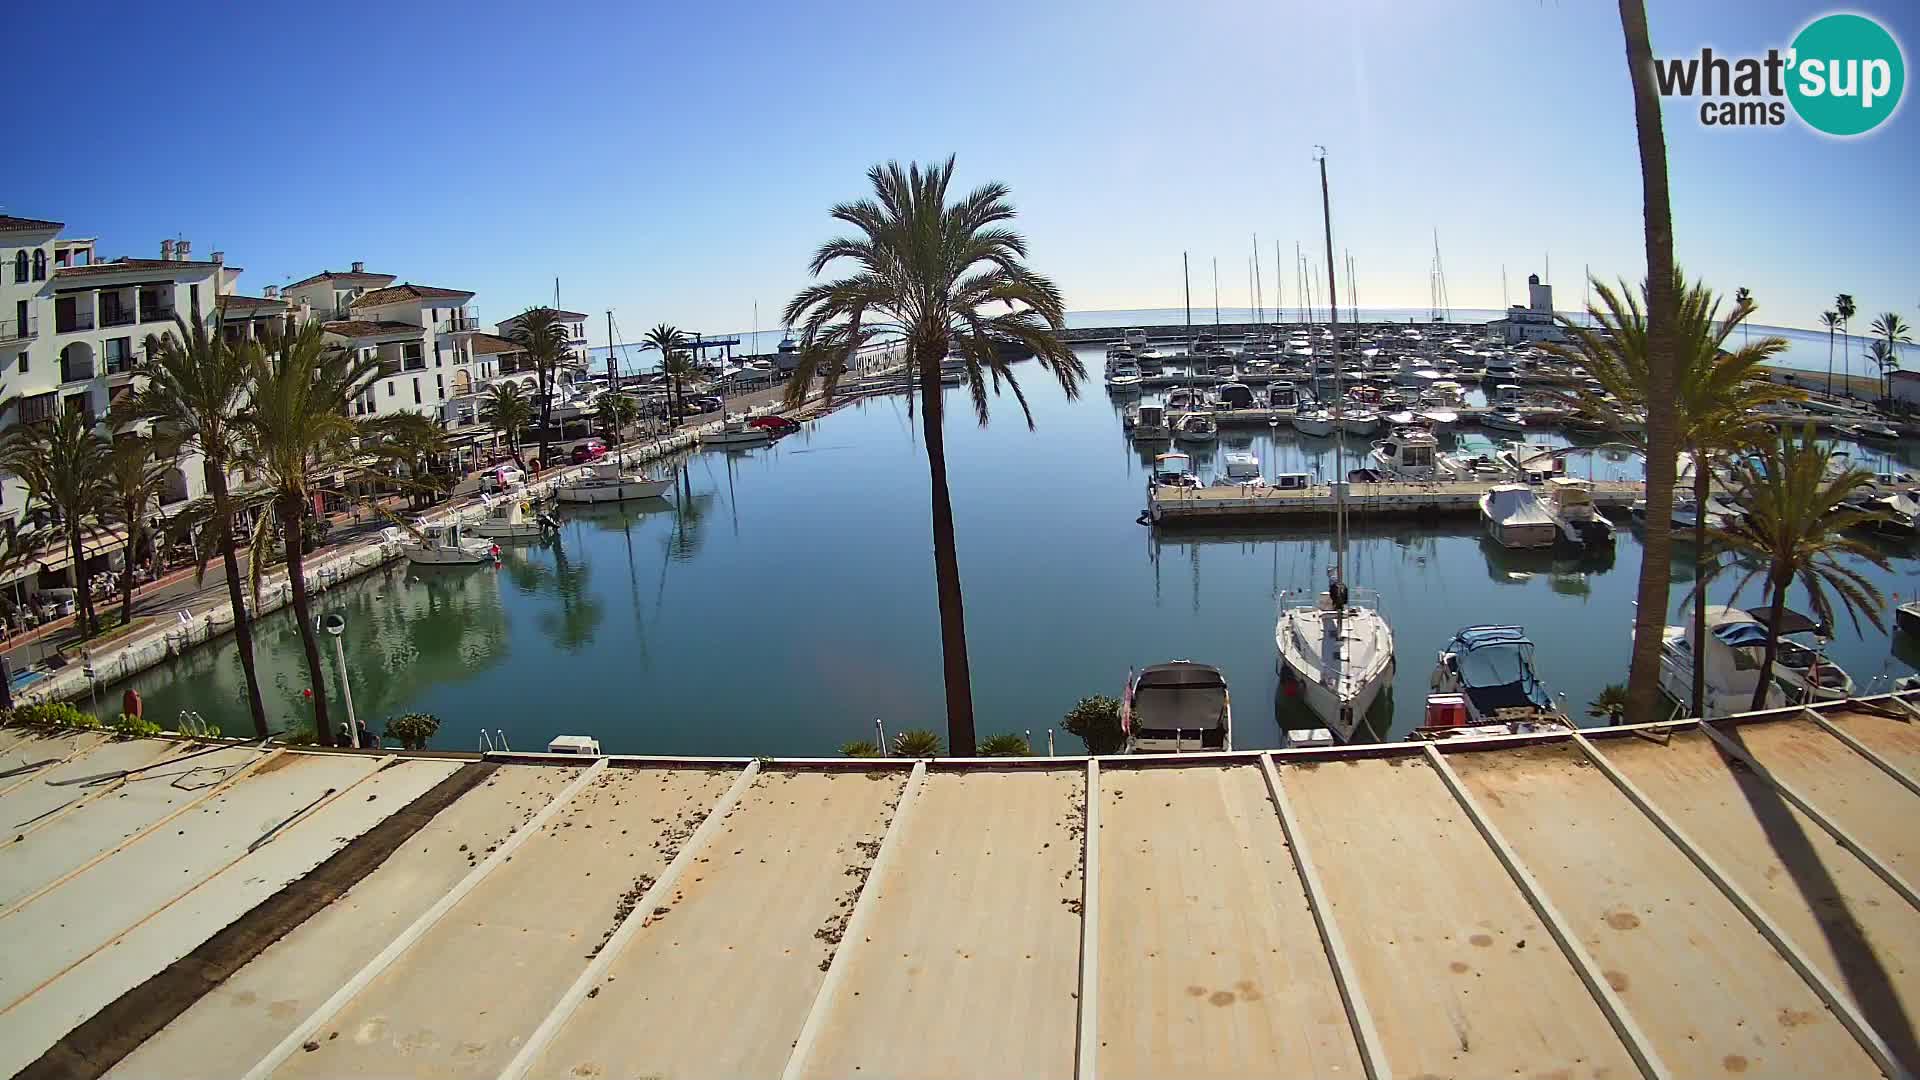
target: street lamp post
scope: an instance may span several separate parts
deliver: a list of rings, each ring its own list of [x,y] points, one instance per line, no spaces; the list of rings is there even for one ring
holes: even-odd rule
[[[349,735],[353,748],[360,748],[359,728],[351,694],[342,638],[346,627],[346,620],[342,615],[335,613],[327,616],[323,621],[323,627],[333,638],[341,682],[342,692],[347,712]]]

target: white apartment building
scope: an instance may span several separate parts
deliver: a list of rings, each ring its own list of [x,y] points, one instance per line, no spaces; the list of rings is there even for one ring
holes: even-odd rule
[[[0,215],[0,393],[19,397],[19,404],[0,420],[1,425],[47,421],[66,409],[104,420],[111,403],[132,386],[132,368],[149,336],[173,330],[175,317],[212,319],[221,296],[232,291],[240,269],[226,266],[219,251],[203,262],[192,259],[190,241],[162,241],[160,258],[98,260],[94,238],[62,238],[63,223]],[[205,492],[198,456],[183,458],[170,475],[164,503],[175,507]],[[0,476],[0,528],[18,530],[25,510],[25,487],[13,476]]]
[[[471,341],[479,325],[468,306],[473,292],[404,283],[395,286],[393,275],[366,273],[363,263],[353,262],[349,271],[322,273],[286,287],[283,296],[298,317],[322,319],[329,338],[380,365],[380,377],[353,406],[354,417],[380,416],[402,411],[418,412],[448,422],[448,401],[471,393],[477,367]]]

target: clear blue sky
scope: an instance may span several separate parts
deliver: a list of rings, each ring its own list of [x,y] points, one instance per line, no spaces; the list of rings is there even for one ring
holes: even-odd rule
[[[1074,310],[1179,305],[1181,250],[1195,257],[1197,299],[1211,290],[1207,260],[1219,256],[1225,303],[1243,304],[1250,234],[1259,231],[1270,278],[1273,240],[1290,252],[1321,243],[1312,144],[1331,150],[1336,244],[1354,252],[1363,306],[1423,306],[1436,227],[1455,307],[1500,306],[1503,263],[1515,289],[1550,256],[1561,308],[1578,305],[1582,264],[1607,277],[1642,275],[1641,190],[1616,8],[1585,0],[1319,5],[1255,2],[1171,6],[1160,0],[945,5],[568,3],[337,7],[316,18],[184,1],[138,13],[35,0],[8,17],[17,38],[45,46],[15,125],[24,140],[0,188],[3,212],[65,220],[72,235],[99,235],[105,255],[154,255],[163,236],[188,236],[198,255],[224,248],[249,292],[356,260],[414,282],[471,289],[487,322],[551,298],[556,275],[568,308],[615,312],[626,338],[661,320],[707,330],[767,327],[804,278],[807,256],[834,229],[825,207],[861,193],[870,163],[957,154],[964,183],[996,178],[1011,184],[1037,267],[1060,281]],[[1719,289],[1754,288],[1764,322],[1810,327],[1836,291],[1853,292],[1863,313],[1893,309],[1920,323],[1914,191],[1920,188],[1920,113],[1911,101],[1872,137],[1839,143],[1803,129],[1702,129],[1691,106],[1667,107],[1678,255]],[[1656,53],[1763,51],[1827,8],[1820,5],[1650,0]],[[1920,16],[1911,3],[1881,0],[1859,9],[1890,23],[1915,62]]]

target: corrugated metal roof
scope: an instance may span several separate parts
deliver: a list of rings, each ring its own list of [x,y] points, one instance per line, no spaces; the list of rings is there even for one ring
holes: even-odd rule
[[[1920,997],[1920,839],[1920,706],[1884,698],[1751,718],[1460,742],[1162,757],[905,762],[511,758],[479,765],[220,750],[199,779],[178,747],[163,769],[81,791],[0,853],[10,973],[0,978],[0,1072],[141,1077],[396,1075],[604,1076],[653,1075],[1383,1076],[1869,1076],[1920,1065],[1910,1012]],[[68,780],[116,744],[55,744],[8,731],[0,764],[62,753]],[[31,776],[0,781],[0,814],[48,805]]]

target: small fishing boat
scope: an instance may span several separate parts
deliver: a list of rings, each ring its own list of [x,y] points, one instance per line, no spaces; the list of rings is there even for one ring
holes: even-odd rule
[[[1127,362],[1116,366],[1108,378],[1108,384],[1113,390],[1125,391],[1138,389],[1143,379],[1140,369],[1135,363]]]
[[[416,565],[478,565],[498,562],[499,548],[493,541],[482,538],[469,538],[458,523],[443,525],[424,525],[416,527],[412,536],[400,535],[407,561]],[[391,538],[402,531],[390,528],[387,532]]]
[[[555,497],[560,503],[577,504],[609,503],[661,497],[671,488],[672,480],[651,477],[636,469],[630,469],[617,460],[596,463],[589,475],[555,487]]]
[[[1167,487],[1198,488],[1202,486],[1200,480],[1191,470],[1191,458],[1186,454],[1177,450],[1155,456],[1154,470],[1149,477],[1149,485],[1153,487]]]
[[[1546,510],[1560,531],[1562,540],[1578,546],[1595,546],[1614,543],[1615,529],[1611,521],[1602,514],[1593,501],[1592,488],[1587,481],[1557,475],[1548,479],[1546,486],[1548,495]]]
[[[1748,612],[1761,627],[1777,619],[1779,633],[1773,676],[1790,703],[1839,700],[1853,696],[1856,684],[1843,668],[1824,654],[1824,638],[1821,625],[1807,616],[1790,609],[1765,607]],[[1752,658],[1757,662],[1764,658],[1762,653],[1755,653]],[[1813,638],[1811,645],[1801,638]]]
[[[719,431],[700,433],[699,440],[702,445],[749,445],[770,442],[775,434],[766,428],[754,426],[748,419],[742,418],[727,419]]]
[[[1226,477],[1232,480],[1252,480],[1261,478],[1263,474],[1260,459],[1254,454],[1248,451],[1229,451],[1223,457]]]
[[[1302,434],[1315,437],[1327,437],[1334,433],[1336,424],[1332,413],[1323,410],[1301,409],[1291,419],[1292,426]]]
[[[1208,665],[1179,660],[1147,667],[1136,674],[1130,672],[1121,705],[1121,726],[1126,735],[1125,753],[1177,753],[1207,751],[1228,751],[1232,750],[1230,693],[1220,669]]]
[[[1512,478],[1511,467],[1501,460],[1498,446],[1483,435],[1471,434],[1460,437],[1454,452],[1441,455],[1438,462],[1440,473],[1444,478],[1458,480],[1503,480]]]
[[[1412,734],[1414,738],[1435,739],[1474,735],[1518,734],[1534,731],[1563,729],[1570,726],[1534,670],[1534,646],[1521,626],[1509,625],[1476,625],[1460,630],[1440,655],[1430,679],[1432,694],[1428,699],[1427,723]]]
[[[1270,382],[1267,388],[1267,404],[1270,409],[1295,409],[1299,404],[1300,400],[1298,388],[1294,383],[1282,381]]]
[[[1141,405],[1132,413],[1131,436],[1137,442],[1165,442],[1171,438],[1171,429],[1167,422],[1163,407],[1158,405]]]
[[[558,522],[548,514],[538,509],[530,499],[507,496],[497,497],[483,495],[482,499],[485,512],[482,518],[467,527],[476,536],[494,540],[509,539],[531,539],[550,535],[558,531]]]
[[[1443,435],[1452,432],[1459,422],[1459,414],[1451,409],[1430,409],[1421,411],[1417,415],[1435,435]]]
[[[1842,503],[1846,508],[1877,515],[1859,523],[1858,528],[1885,536],[1900,538],[1910,538],[1916,535],[1917,525],[1920,521],[1920,504],[1903,492],[1876,496],[1860,496]]]
[[[1526,426],[1525,417],[1515,409],[1496,409],[1480,415],[1478,423],[1483,427],[1496,430],[1515,431],[1523,431]]]
[[[1224,409],[1250,409],[1255,407],[1255,399],[1251,388],[1242,383],[1230,382],[1218,385],[1214,394],[1214,401],[1217,406]]]
[[[1528,483],[1543,483],[1552,477],[1565,475],[1565,458],[1557,453],[1557,448],[1545,443],[1511,440],[1500,451],[1500,459],[1508,465],[1514,475]]]
[[[1175,432],[1175,439],[1187,442],[1212,442],[1218,438],[1218,425],[1212,414],[1207,412],[1188,412],[1178,420]]]
[[[1561,535],[1559,527],[1530,487],[1522,484],[1503,484],[1493,487],[1481,496],[1479,502],[1482,519],[1488,534],[1500,545],[1510,548],[1532,548],[1551,547]]]
[[[1202,407],[1204,403],[1204,394],[1195,388],[1181,387],[1174,389],[1168,393],[1165,404],[1166,408],[1176,410],[1188,410]]]
[[[1340,418],[1339,423],[1342,430],[1347,434],[1364,436],[1372,434],[1377,431],[1381,425],[1381,418],[1378,413],[1370,411],[1345,411]]]
[[[1402,428],[1386,438],[1373,444],[1368,459],[1369,466],[1388,477],[1401,480],[1428,481],[1436,477],[1437,441],[1431,433],[1415,428]]]

